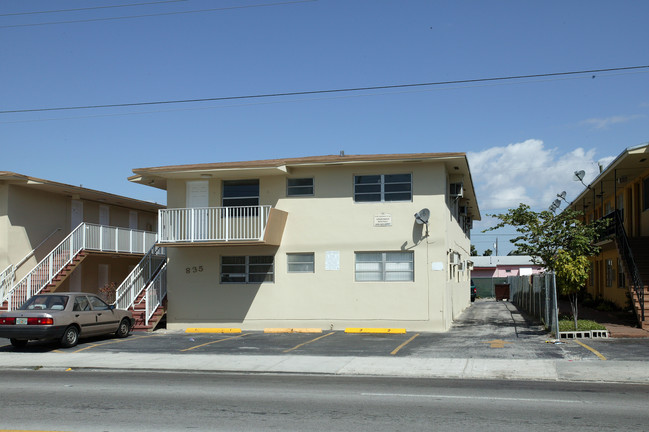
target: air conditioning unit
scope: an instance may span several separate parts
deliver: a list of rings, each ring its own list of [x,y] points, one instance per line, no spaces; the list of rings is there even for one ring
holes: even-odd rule
[[[460,257],[458,253],[452,252],[449,257],[450,259],[450,264],[455,265],[459,264],[460,262]]]
[[[454,198],[463,197],[463,184],[461,183],[451,183],[450,186],[450,196]]]

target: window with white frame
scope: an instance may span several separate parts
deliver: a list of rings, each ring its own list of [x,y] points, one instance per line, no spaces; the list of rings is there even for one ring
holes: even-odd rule
[[[314,273],[314,253],[287,253],[287,271],[290,273]]]
[[[384,175],[356,175],[354,178],[354,202],[379,202],[408,201],[412,200],[412,174],[386,174]]]
[[[359,252],[355,253],[355,278],[357,282],[376,281],[414,281],[414,255],[412,251],[407,252]]]
[[[221,283],[251,283],[274,282],[274,256],[223,256],[221,259]]]
[[[314,196],[314,178],[287,178],[287,196]]]

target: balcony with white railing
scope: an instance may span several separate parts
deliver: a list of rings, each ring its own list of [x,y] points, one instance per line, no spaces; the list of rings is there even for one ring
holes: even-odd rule
[[[9,310],[17,309],[26,299],[39,292],[52,281],[55,276],[69,264],[83,250],[87,251],[132,254],[146,254],[155,242],[157,235],[153,232],[143,231],[85,223],[82,223],[74,230],[29,272],[0,298],[0,302],[9,301]]]
[[[180,208],[159,210],[158,231],[158,244],[164,245],[211,244],[248,244],[252,243],[272,245],[280,244],[288,213],[273,208],[269,205],[258,206],[224,207],[192,208]]]

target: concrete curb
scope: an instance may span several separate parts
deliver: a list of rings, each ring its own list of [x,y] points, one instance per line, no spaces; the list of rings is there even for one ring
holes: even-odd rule
[[[546,381],[560,381],[649,384],[649,363],[637,361],[598,361],[478,359],[446,358],[409,358],[380,357],[277,355],[260,356],[255,355],[172,354],[168,355],[124,353],[105,353],[97,354],[81,352],[68,354],[62,353],[43,353],[35,359],[32,355],[21,353],[3,353],[3,362],[0,369],[41,369],[71,371],[78,369],[165,372],[185,372],[303,374],[350,376],[381,376],[417,378]]]

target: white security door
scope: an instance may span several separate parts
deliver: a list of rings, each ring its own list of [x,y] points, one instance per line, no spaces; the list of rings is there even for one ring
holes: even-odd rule
[[[129,228],[135,230],[139,229],[138,228],[138,215],[137,211],[131,210],[129,212]]]
[[[208,181],[187,181],[187,208],[203,208],[209,206],[209,186]]]
[[[83,268],[81,266],[77,266],[70,276],[70,283],[69,288],[70,292],[78,292],[82,291],[82,272]]]
[[[71,230],[74,230],[83,220],[83,202],[78,200],[71,200]]]
[[[110,225],[110,207],[106,205],[100,205],[99,222],[100,225],[102,225],[106,226]]]
[[[193,240],[209,240],[209,225],[208,220],[209,211],[207,208],[209,205],[209,185],[208,181],[187,181],[187,207],[193,209],[190,218],[190,238]]]

